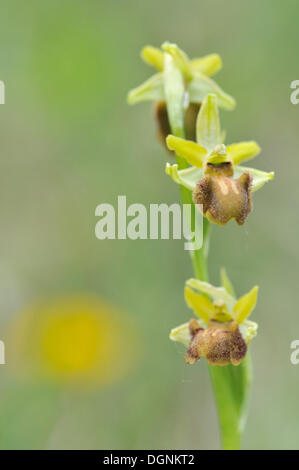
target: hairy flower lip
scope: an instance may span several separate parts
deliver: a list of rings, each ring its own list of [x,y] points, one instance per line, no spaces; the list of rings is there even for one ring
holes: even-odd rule
[[[231,164],[224,163],[216,167],[210,164],[207,165],[208,171],[206,175],[198,182],[193,192],[193,199],[195,204],[203,207],[203,215],[207,217],[210,221],[219,225],[224,225],[232,219],[236,220],[238,225],[242,225],[251,211],[252,207],[251,194],[251,189],[252,179],[249,173],[243,173],[237,180],[232,177],[233,168]]]
[[[191,338],[189,347],[185,355],[185,362],[192,365],[193,364],[202,357],[206,358],[209,364],[216,366],[225,366],[232,364],[236,366],[239,365],[244,358],[247,352],[247,345],[240,332],[237,322],[231,320],[225,323],[214,320],[211,320],[207,329],[202,329],[195,319],[190,319],[189,326]]]
[[[224,366],[229,364],[238,365],[245,357],[248,346],[257,333],[257,324],[247,319],[255,307],[257,301],[258,287],[256,286],[247,293],[237,300],[234,295],[234,290],[223,268],[221,272],[222,287],[216,287],[208,283],[194,279],[190,279],[186,282],[185,293],[185,301],[198,317],[170,331],[170,339],[184,344],[187,348],[185,359],[188,364],[193,364],[201,357],[205,357],[210,364]]]

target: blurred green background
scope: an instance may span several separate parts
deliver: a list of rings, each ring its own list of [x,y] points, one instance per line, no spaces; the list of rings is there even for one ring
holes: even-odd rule
[[[1,302],[0,337],[6,344],[6,365],[0,367],[0,448],[103,448],[212,449],[220,446],[217,418],[205,361],[188,368],[183,361],[184,348],[168,341],[168,330],[191,317],[183,298],[184,280],[192,275],[191,265],[180,241],[98,241],[94,235],[96,206],[104,201],[115,204],[118,195],[126,195],[128,203],[177,202],[179,188],[164,174],[165,152],[156,140],[151,104],[127,107],[125,94],[152,74],[152,70],[140,61],[139,52],[144,44],[160,45],[164,40],[176,42],[192,57],[217,51],[223,58],[224,68],[216,77],[217,82],[238,101],[235,112],[222,112],[222,125],[227,131],[227,143],[255,138],[264,150],[255,162],[256,167],[277,173],[275,180],[254,196],[254,211],[241,229],[234,222],[223,228],[213,227],[210,255],[211,281],[219,283],[219,267],[225,265],[240,296],[255,284],[260,284],[260,298],[253,319],[259,322],[259,333],[251,348],[254,365],[254,381],[249,419],[244,438],[244,448],[271,449],[299,448],[298,368],[290,363],[290,341],[299,338],[298,303],[298,243],[299,219],[297,215],[299,157],[298,121],[299,108],[290,103],[290,82],[299,78],[298,50],[298,2],[273,0],[253,1],[190,0],[184,3],[174,0],[142,2],[136,0],[36,1],[12,0],[1,5],[0,28],[0,78],[6,84],[6,104],[0,107],[1,193]],[[122,330],[124,339],[131,344],[130,334],[135,336],[136,346],[132,368],[112,382],[89,387],[63,386],[24,372],[22,362],[13,365],[13,337],[8,331],[13,323],[23,334],[21,319],[32,305],[78,294],[95,296],[116,307],[130,331]],[[31,334],[27,332],[26,341],[31,344]],[[110,365],[118,371],[115,358]]]

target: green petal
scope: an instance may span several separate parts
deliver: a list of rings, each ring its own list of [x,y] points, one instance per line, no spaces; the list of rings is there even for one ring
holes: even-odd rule
[[[203,174],[203,170],[195,167],[191,167],[183,170],[178,170],[178,164],[171,165],[167,162],[165,171],[176,183],[182,185],[191,191],[193,191],[198,181],[202,178]]]
[[[215,81],[198,72],[192,77],[194,78],[190,81],[188,85],[189,96],[190,102],[201,103],[204,99],[207,94],[212,93],[216,94],[218,101],[219,107],[229,110],[231,110],[235,107],[236,103],[233,97],[226,93],[217,85]]]
[[[228,276],[225,268],[223,266],[220,271],[221,283],[222,285],[231,296],[235,298],[235,292],[232,284]]]
[[[205,148],[198,144],[194,142],[190,141],[170,135],[166,139],[167,146],[170,150],[174,150],[178,155],[184,158],[190,164],[196,167],[201,168],[203,165],[207,152]]]
[[[127,100],[129,104],[135,104],[139,102],[146,101],[165,101],[163,72],[158,74],[154,75],[138,87],[130,91],[128,95]]]
[[[254,192],[261,188],[263,185],[274,178],[274,172],[266,172],[252,168],[240,166],[236,166],[234,169],[234,178],[238,178],[242,173],[247,172],[252,176],[252,184],[251,188],[252,192]]]
[[[201,107],[197,118],[196,127],[196,139],[198,143],[206,148],[208,152],[212,152],[217,145],[221,144],[221,137],[219,117],[217,105],[217,99],[215,94],[208,94],[205,98]]]
[[[187,347],[189,346],[191,339],[191,337],[189,329],[189,323],[185,323],[171,330],[169,337],[172,341],[175,341],[180,342],[186,346]]]
[[[142,49],[141,54],[141,56],[144,61],[148,64],[155,67],[158,71],[163,71],[164,65],[164,56],[163,52],[159,49],[151,46],[146,46]]]
[[[258,286],[256,286],[251,289],[251,291],[246,294],[239,299],[236,303],[234,307],[234,314],[235,320],[239,323],[243,323],[248,317],[252,312],[256,305],[258,293]]]
[[[232,161],[235,165],[239,165],[242,161],[254,158],[256,156],[260,153],[261,150],[258,144],[254,141],[249,141],[247,142],[235,143],[227,146],[227,152],[229,155]]]
[[[175,44],[169,43],[170,42],[166,42],[162,44],[162,49],[166,52],[171,55],[176,65],[181,71],[186,78],[191,79],[192,77],[192,73],[188,56]]]
[[[194,72],[199,72],[207,76],[211,76],[213,75],[222,68],[222,62],[221,57],[217,54],[212,54],[199,58],[194,59],[190,62],[191,68]]]
[[[213,317],[215,313],[215,309],[211,301],[205,296],[197,293],[192,289],[188,285],[185,288],[185,300],[187,304],[196,314],[200,318],[206,323]]]
[[[165,98],[167,105],[167,111],[171,129],[174,134],[181,135],[184,124],[184,100],[185,92],[184,77],[170,54],[166,53],[164,59],[164,82]]]
[[[227,307],[229,311],[232,311],[234,305],[236,301],[226,290],[224,287],[216,287],[208,283],[193,278],[186,281],[186,285],[204,294],[208,294],[213,300],[217,302],[222,301]]]

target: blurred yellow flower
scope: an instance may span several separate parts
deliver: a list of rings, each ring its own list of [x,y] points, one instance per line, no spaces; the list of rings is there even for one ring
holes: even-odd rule
[[[22,368],[27,375],[33,374],[52,381],[61,383],[89,385],[94,384],[102,385],[117,381],[125,376],[135,363],[137,343],[133,328],[131,328],[125,315],[107,304],[99,298],[88,295],[78,295],[53,300],[47,303],[38,305],[22,313],[14,325],[12,339],[17,366]]]

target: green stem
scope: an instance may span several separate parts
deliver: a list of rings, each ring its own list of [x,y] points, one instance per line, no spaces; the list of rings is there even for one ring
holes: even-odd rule
[[[209,371],[212,382],[220,425],[221,440],[223,449],[227,450],[231,449],[236,450],[240,449],[241,435],[246,421],[248,398],[248,392],[251,380],[251,374],[250,359],[248,355],[238,367],[230,365],[225,367],[213,366],[209,365]],[[210,233],[210,222],[204,217],[203,226],[203,243],[201,249],[190,251],[195,277],[203,281],[208,281],[208,272],[207,261]],[[191,191],[181,186],[181,195],[182,203],[194,205]],[[180,169],[185,168],[188,166],[184,159],[177,155],[177,162]],[[184,131],[181,129],[173,134],[179,137],[184,137]],[[195,226],[194,218],[191,219],[191,230],[194,230]]]
[[[248,365],[248,361],[244,361],[237,367],[231,365],[223,367],[215,366],[209,366],[210,373],[219,417],[222,445],[224,449],[239,449],[242,430],[245,420],[247,408],[247,395],[249,387],[250,377],[250,373]],[[165,54],[164,61],[164,85],[168,116],[172,132],[176,137],[185,138],[184,125],[184,114],[185,80],[181,72],[169,54]],[[209,242],[209,222],[205,217],[203,220],[203,239],[201,248],[198,250],[190,251],[195,277],[203,281],[208,281],[208,274],[207,261]],[[193,234],[197,230],[195,212],[197,209],[193,202],[191,191],[182,186],[180,186],[181,192],[182,203],[191,205],[191,231]],[[179,169],[188,168],[188,163],[182,158],[177,155],[177,163]]]

